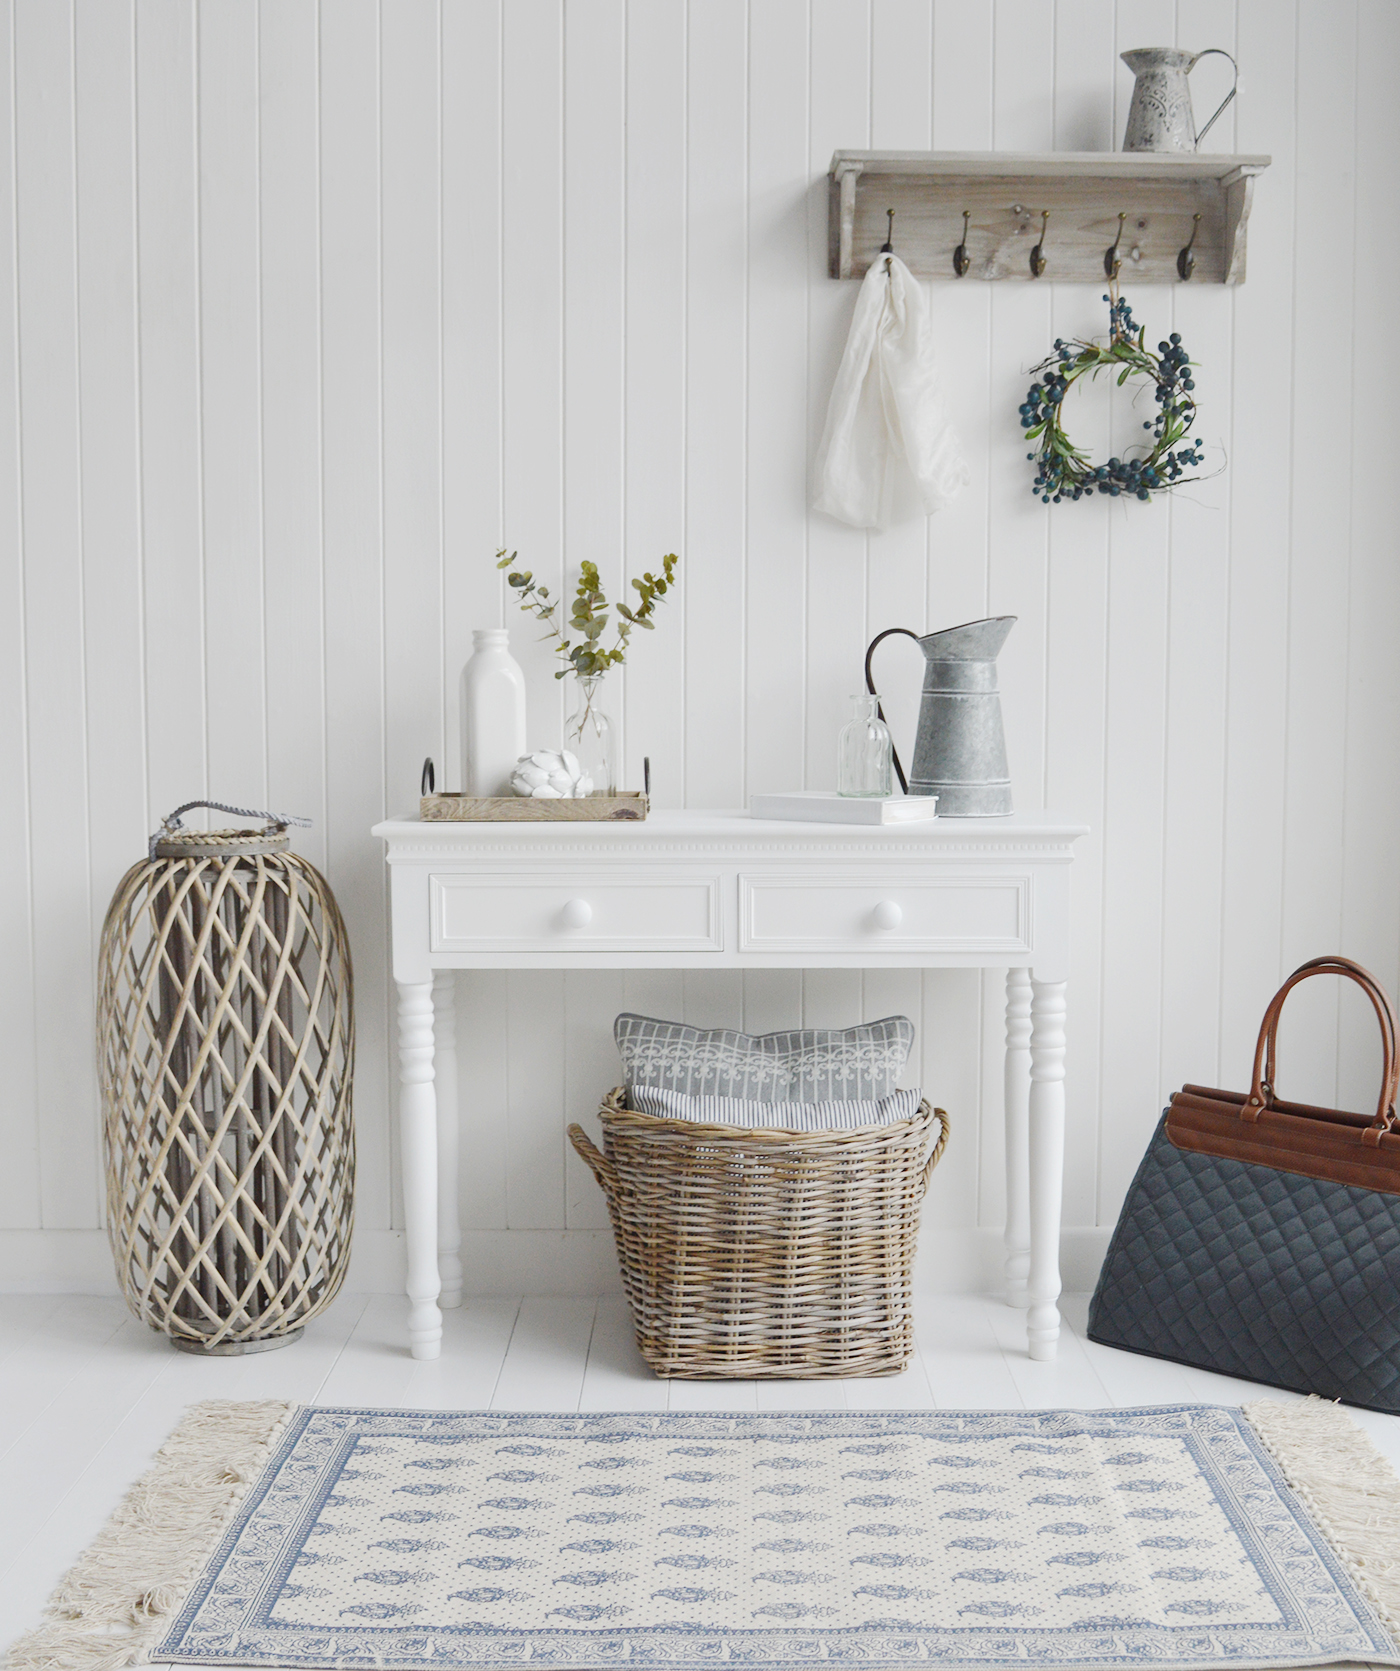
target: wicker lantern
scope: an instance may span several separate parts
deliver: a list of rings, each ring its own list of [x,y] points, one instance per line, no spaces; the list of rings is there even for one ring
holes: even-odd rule
[[[196,801],[172,814],[151,842],[149,857],[123,877],[105,919],[100,956],[98,1046],[107,1169],[108,1223],[119,1281],[131,1310],[186,1351],[225,1355],[265,1350],[287,1343],[335,1297],[347,1270],[353,1221],[354,1143],[351,1094],[354,1044],[350,953],[344,924],[327,882],[313,866],[288,849],[287,825],[302,821]],[[264,831],[188,832],[180,823],[192,805],[269,820]]]

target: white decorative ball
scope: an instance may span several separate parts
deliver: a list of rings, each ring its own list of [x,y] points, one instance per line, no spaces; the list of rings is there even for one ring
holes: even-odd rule
[[[589,796],[593,789],[592,779],[582,768],[576,756],[568,751],[539,750],[519,758],[511,779],[512,790],[518,796],[537,798],[581,798]]]

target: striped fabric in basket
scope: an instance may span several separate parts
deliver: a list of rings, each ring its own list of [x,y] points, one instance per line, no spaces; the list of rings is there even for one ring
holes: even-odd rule
[[[714,1095],[694,1095],[662,1087],[636,1085],[627,1093],[631,1110],[664,1118],[751,1128],[767,1128],[800,1131],[847,1129],[884,1125],[913,1118],[919,1107],[922,1093],[917,1089],[901,1089],[877,1099],[812,1102],[773,1102]]]

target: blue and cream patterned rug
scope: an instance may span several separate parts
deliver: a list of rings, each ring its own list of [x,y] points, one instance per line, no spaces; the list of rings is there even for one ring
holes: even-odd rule
[[[13,1651],[11,1665],[113,1666],[140,1662],[282,1667],[492,1667],[523,1664],[561,1668],[850,1665],[1278,1667],[1357,1661],[1397,1665],[1397,1480],[1361,1432],[1340,1409],[1316,1401],[1232,1408],[1190,1405],[1092,1412],[665,1415],[458,1414],[255,1405],[198,1406],[59,1596],[48,1623]],[[125,1592],[102,1599],[124,1549],[134,1554]]]

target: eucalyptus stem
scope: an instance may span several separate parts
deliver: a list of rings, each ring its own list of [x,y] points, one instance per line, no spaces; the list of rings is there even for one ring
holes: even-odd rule
[[[610,647],[599,643],[609,626],[609,605],[595,564],[584,560],[566,626],[560,625],[562,598],[552,597],[547,587],[535,581],[530,570],[511,570],[519,554],[501,549],[496,552],[497,569],[511,569],[506,581],[516,591],[521,608],[537,617],[547,627],[542,641],[554,640],[554,651],[566,664],[554,673],[557,680],[574,673],[582,677],[598,676],[625,661],[632,627],[654,630],[654,610],[673,585],[678,555],[665,554],[659,576],[648,572],[630,583],[639,596],[635,607],[616,602],[616,640]]]

